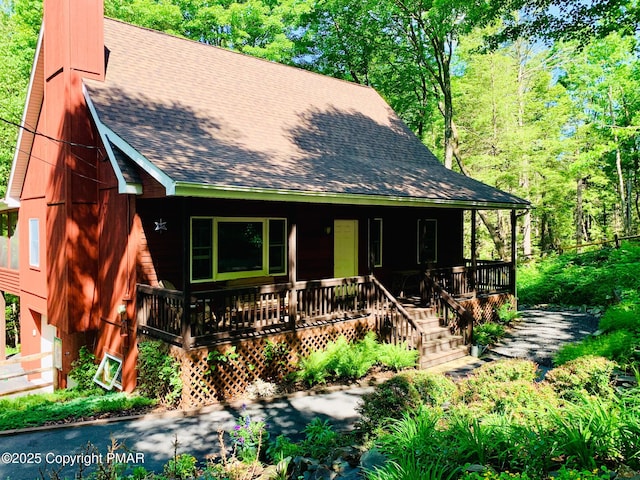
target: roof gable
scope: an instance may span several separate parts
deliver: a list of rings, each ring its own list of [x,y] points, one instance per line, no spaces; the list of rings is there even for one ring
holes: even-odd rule
[[[311,199],[315,196],[347,202],[355,199],[377,201],[408,201],[456,206],[462,205],[492,207],[526,205],[524,201],[446,169],[396,115],[375,90],[362,86],[111,20],[105,20],[105,41],[108,57],[105,81],[84,80],[96,121],[125,142],[135,151],[142,167],[153,166],[164,180],[168,194],[223,196],[240,191]]]

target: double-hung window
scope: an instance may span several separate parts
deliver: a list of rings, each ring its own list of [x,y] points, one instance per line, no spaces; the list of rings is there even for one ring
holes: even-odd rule
[[[281,275],[286,273],[287,244],[286,219],[269,218],[203,217],[192,217],[191,222],[191,281],[213,281],[273,275]]]

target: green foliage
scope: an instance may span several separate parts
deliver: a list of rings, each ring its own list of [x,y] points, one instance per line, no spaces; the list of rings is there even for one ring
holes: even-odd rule
[[[511,303],[507,302],[499,307],[496,312],[500,321],[504,324],[511,324],[521,316],[518,311]]]
[[[251,463],[257,461],[260,454],[265,447],[269,437],[269,434],[266,429],[266,424],[264,420],[260,418],[255,418],[248,414],[244,413],[239,418],[230,434],[233,444],[235,453],[242,462]]]
[[[604,398],[610,398],[614,393],[612,378],[612,373],[617,364],[605,358],[591,355],[585,355],[570,361],[547,372],[545,380],[561,398],[572,400],[588,395],[600,396]]]
[[[182,387],[182,382],[180,374],[180,365],[179,361],[169,355],[166,344],[159,341],[146,341],[138,343],[138,356],[137,365],[138,375],[137,390],[144,396],[156,399],[161,399],[170,405],[174,405],[178,403],[181,397]]]
[[[186,480],[194,477],[196,473],[196,466],[197,462],[196,458],[189,454],[180,454],[169,460],[169,461],[164,467],[164,473],[169,479],[176,480]]]
[[[378,345],[378,360],[380,364],[397,372],[409,368],[415,367],[420,353],[416,350],[410,350],[405,342],[399,345],[395,345],[386,343]]]
[[[588,337],[583,341],[576,343],[566,344],[562,346],[554,357],[554,364],[559,365],[564,364],[571,360],[588,355],[604,357],[624,366],[640,361],[640,353],[639,349],[640,341],[639,335],[625,330],[619,330],[603,335]]]
[[[473,343],[477,345],[492,345],[499,341],[506,333],[505,328],[502,324],[489,322],[486,322],[473,327]]]
[[[367,434],[384,429],[391,420],[400,418],[406,413],[413,411],[423,404],[433,406],[441,406],[451,401],[456,396],[456,387],[453,381],[443,375],[422,371],[404,373],[393,377],[375,388],[373,392],[363,395],[361,404],[358,409],[360,416],[358,427],[362,433]]]
[[[640,302],[623,302],[623,303],[609,307],[600,320],[599,327],[603,332],[611,332],[619,330],[626,330],[632,332],[640,332]]]
[[[88,392],[98,392],[102,391],[93,380],[99,366],[96,362],[96,357],[87,346],[82,346],[79,351],[78,359],[72,362],[72,368],[69,375],[76,383],[75,389]]]
[[[363,377],[377,364],[396,370],[415,366],[418,356],[417,352],[408,350],[406,343],[398,345],[381,344],[376,341],[375,332],[368,332],[362,340],[354,343],[349,343],[344,336],[340,336],[335,342],[329,342],[325,350],[313,352],[299,361],[297,374],[298,378],[309,385],[324,383],[330,379],[353,380]]]
[[[263,354],[265,361],[267,381],[277,381],[282,380],[284,373],[288,371],[289,367],[289,362],[288,358],[290,351],[289,345],[285,342],[272,342],[271,340],[267,340],[263,350]]]
[[[210,351],[207,357],[207,362],[209,366],[208,375],[215,371],[218,366],[223,366],[228,365],[236,361],[239,357],[239,355],[236,351],[236,347],[232,345],[225,353],[215,349]]]
[[[613,304],[627,291],[640,289],[640,277],[636,274],[640,261],[640,243],[625,242],[620,249],[605,249],[579,254],[567,254],[548,257],[521,267],[518,272],[518,289],[520,302],[526,304],[554,303],[568,305],[591,305],[596,306]]]
[[[99,394],[88,395],[78,390],[61,390],[51,394],[30,395],[13,399],[0,400],[0,430],[5,430],[38,426],[51,422],[80,419],[101,413],[112,412],[120,412],[153,405],[154,400],[138,396],[132,396],[125,393],[112,393],[104,394],[101,390]]]

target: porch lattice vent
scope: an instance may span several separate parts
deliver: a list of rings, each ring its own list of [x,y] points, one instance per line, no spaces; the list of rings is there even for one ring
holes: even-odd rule
[[[313,351],[325,348],[330,341],[334,341],[342,334],[348,341],[356,341],[364,337],[369,330],[377,330],[376,322],[373,317],[364,317],[348,321],[334,322],[299,329],[294,332],[279,333],[274,335],[241,340],[223,345],[199,348],[188,352],[173,346],[170,353],[181,362],[182,370],[183,389],[181,407],[186,408],[198,407],[224,400],[229,400],[243,395],[248,386],[260,378],[267,379],[278,375],[283,376],[290,372],[299,358],[309,355]],[[275,372],[270,364],[265,360],[264,353],[267,341],[277,343],[285,342],[289,346],[288,367]],[[209,352],[215,350],[222,354],[228,354],[234,346],[237,358],[228,362],[217,362],[213,370],[208,361]]]

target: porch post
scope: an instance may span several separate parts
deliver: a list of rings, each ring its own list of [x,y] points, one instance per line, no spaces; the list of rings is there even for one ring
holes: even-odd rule
[[[288,238],[288,262],[289,282],[291,285],[289,292],[289,303],[288,308],[289,320],[291,328],[295,329],[297,317],[297,293],[296,289],[297,275],[297,266],[296,262],[297,258],[297,224],[292,220],[289,225]]]
[[[187,197],[182,197],[182,227],[183,249],[183,257],[182,261],[183,267],[183,283],[182,287],[183,295],[183,305],[181,323],[182,347],[185,350],[189,350],[192,344],[191,327],[191,316],[190,271],[190,218]]]
[[[471,285],[470,285],[474,298],[476,297],[477,273],[477,213],[475,209],[471,211],[471,274],[470,279]]]
[[[510,290],[514,297],[514,308],[518,309],[517,308],[516,274],[517,250],[517,241],[516,232],[517,218],[515,209],[511,209],[511,251],[510,284]]]
[[[5,292],[1,290],[0,295],[0,361],[5,360],[6,358],[6,307]]]

